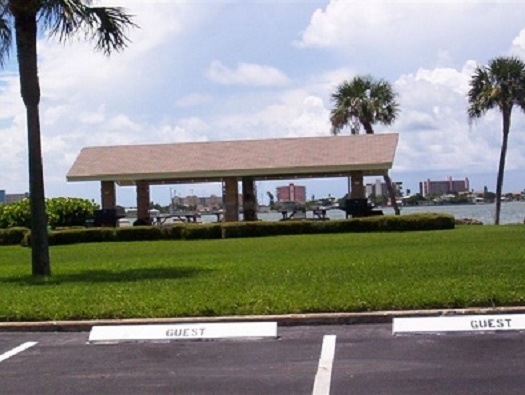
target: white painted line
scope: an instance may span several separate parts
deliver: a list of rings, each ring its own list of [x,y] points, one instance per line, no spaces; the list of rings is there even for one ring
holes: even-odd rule
[[[141,341],[164,341],[210,339],[252,339],[277,338],[277,322],[247,322],[245,323],[215,323],[171,324],[141,325],[122,325],[94,326],[90,332],[89,343],[109,343]]]
[[[330,392],[330,387],[333,362],[335,353],[336,337],[335,335],[326,335],[323,339],[322,349],[317,372],[314,383],[313,391],[312,395],[328,395]]]
[[[402,333],[418,333],[441,332],[487,332],[517,330],[525,330],[525,315],[521,314],[508,314],[506,315],[476,315],[454,316],[428,317],[394,318],[392,330],[393,334]]]
[[[37,342],[26,342],[15,348],[1,355],[0,356],[0,362],[2,362],[15,355],[37,344]]]

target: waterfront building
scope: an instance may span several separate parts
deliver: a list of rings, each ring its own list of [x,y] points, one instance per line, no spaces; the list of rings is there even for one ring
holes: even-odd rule
[[[187,208],[191,208],[200,211],[215,211],[223,209],[223,198],[212,194],[211,196],[203,196],[189,195],[185,197],[176,196],[172,197],[172,207],[175,209],[183,207]],[[242,194],[238,194],[239,204],[242,204]]]
[[[449,194],[466,193],[470,192],[470,187],[468,177],[463,180],[453,180],[452,177],[448,177],[446,180],[436,181],[432,181],[428,179],[419,183],[420,189],[420,193],[423,197],[427,197],[430,195],[435,195],[440,196]]]
[[[306,203],[306,186],[300,186],[296,185],[293,183],[291,183],[287,186],[280,186],[276,188],[277,202],[281,203],[282,202],[293,202],[302,203],[302,204]]]
[[[4,190],[0,190],[0,203],[8,204],[20,201],[24,199],[29,197],[29,193],[25,193],[9,194]]]
[[[389,195],[386,183],[380,179],[376,179],[374,183],[369,183],[365,185],[366,191],[366,197],[370,199],[374,203],[383,205],[388,204],[389,200]],[[402,196],[403,182],[392,182],[396,197]]]
[[[376,179],[374,183],[370,183],[366,184],[366,196],[368,197],[372,196],[383,197],[381,196],[387,197],[388,195],[387,184],[380,179]],[[403,182],[392,182],[392,184],[396,193],[396,196],[401,196],[402,194]]]

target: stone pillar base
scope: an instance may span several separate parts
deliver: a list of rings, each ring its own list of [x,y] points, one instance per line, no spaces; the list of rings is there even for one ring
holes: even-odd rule
[[[239,210],[238,193],[239,195],[238,186],[238,181],[236,177],[229,177],[224,179],[225,186],[224,195],[224,222],[235,222],[239,221]]]
[[[243,213],[244,221],[257,221],[257,203],[256,198],[255,183],[253,177],[243,177],[242,180],[243,206]]]
[[[115,183],[112,181],[101,181],[101,209],[115,209],[116,205],[116,198]]]
[[[137,218],[138,224],[145,225],[149,225],[151,222],[149,215],[150,194],[149,185],[148,181],[136,181],[137,201]]]
[[[364,179],[363,172],[357,171],[351,173],[351,192],[350,197],[353,199],[365,199],[366,195],[364,183]]]

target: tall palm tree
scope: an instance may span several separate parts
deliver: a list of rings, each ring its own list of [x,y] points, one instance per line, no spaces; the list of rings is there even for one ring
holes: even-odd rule
[[[351,134],[355,135],[360,134],[361,125],[367,134],[374,134],[373,126],[377,123],[389,126],[393,124],[399,113],[399,106],[396,100],[396,93],[390,83],[382,79],[377,80],[370,76],[356,76],[350,81],[345,81],[338,86],[332,96],[334,107],[331,112],[330,120],[332,125],[332,134],[336,135],[340,133],[344,127],[350,126]],[[396,215],[401,214],[396,199],[396,195],[390,178],[388,172],[384,172],[384,178],[390,198],[393,207]]]
[[[499,166],[497,177],[495,219],[495,224],[498,225],[500,220],[501,200],[508,139],[510,130],[512,109],[515,105],[525,112],[525,63],[517,57],[497,57],[489,62],[488,66],[477,66],[471,78],[468,99],[469,104],[468,113],[469,121],[482,117],[486,112],[492,109],[498,109],[502,115],[502,129],[503,135],[500,153]]]
[[[88,39],[95,41],[95,47],[108,55],[114,50],[118,51],[126,47],[128,40],[125,34],[125,28],[135,26],[130,16],[122,8],[108,7],[91,7],[91,0],[0,0],[0,65],[4,65],[12,45],[13,32],[15,37],[22,99],[26,107],[29,162],[29,189],[31,205],[31,215],[32,275],[37,276],[50,276],[51,272],[48,243],[41,146],[39,108],[40,96],[37,57],[37,36],[40,28],[46,33],[57,37],[62,42],[77,33],[85,34]]]

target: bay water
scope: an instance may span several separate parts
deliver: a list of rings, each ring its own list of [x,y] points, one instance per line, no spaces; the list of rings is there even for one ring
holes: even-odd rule
[[[463,205],[443,205],[421,206],[409,206],[401,207],[401,215],[420,213],[445,213],[453,215],[456,219],[460,219],[464,218],[475,219],[487,225],[494,224],[495,204],[467,204]],[[500,220],[500,224],[513,224],[518,223],[523,224],[525,217],[525,202],[521,201],[517,202],[505,202],[501,204]],[[258,219],[265,221],[276,221],[282,218],[281,212],[271,212],[269,213],[258,213]],[[345,212],[338,209],[332,209],[327,211],[327,216],[331,219],[345,219]],[[385,215],[394,215],[393,209],[388,207],[381,208]],[[306,217],[311,217],[312,213],[308,212]]]

